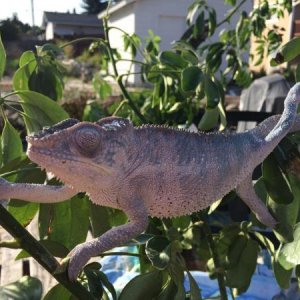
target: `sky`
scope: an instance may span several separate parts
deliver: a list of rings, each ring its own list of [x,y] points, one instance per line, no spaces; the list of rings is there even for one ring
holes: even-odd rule
[[[41,26],[42,22],[43,11],[66,12],[68,11],[73,12],[74,7],[77,13],[81,13],[83,11],[81,7],[82,0],[33,0],[34,5],[35,25]],[[0,10],[0,20],[11,18],[14,13],[16,13],[20,21],[32,25],[31,0],[0,0],[1,9]]]

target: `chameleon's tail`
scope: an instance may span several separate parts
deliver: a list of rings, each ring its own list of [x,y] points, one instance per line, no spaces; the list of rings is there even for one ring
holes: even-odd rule
[[[289,92],[285,100],[284,106],[284,110],[279,120],[273,129],[266,135],[265,140],[268,143],[276,145],[286,134],[293,130],[293,126],[297,117],[297,107],[300,102],[300,83],[298,83],[292,87]]]
[[[254,131],[256,136],[260,136],[261,138],[265,140],[267,136],[270,132],[276,125],[279,122],[281,115],[275,115],[266,119],[253,129],[251,130]],[[300,114],[297,114],[293,124],[289,131],[289,133],[300,131]],[[269,129],[272,128],[271,130]]]

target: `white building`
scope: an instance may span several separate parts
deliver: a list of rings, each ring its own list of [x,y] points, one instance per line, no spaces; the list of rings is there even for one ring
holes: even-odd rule
[[[138,35],[142,38],[148,36],[148,31],[150,28],[153,32],[161,37],[160,50],[170,49],[173,41],[178,40],[187,28],[186,22],[186,18],[189,5],[195,0],[120,0],[109,9],[109,25],[122,29],[130,35],[134,33]],[[130,59],[130,54],[122,52],[123,44],[122,32],[117,30],[110,30],[110,38],[112,47],[117,48],[125,59]],[[232,6],[225,5],[223,0],[209,0],[208,4],[215,8],[218,20],[222,20],[227,12]],[[231,24],[225,23],[217,31],[211,39],[211,41],[217,41],[219,32],[224,28],[235,27],[240,14],[238,12],[233,19]],[[129,70],[130,62],[118,62],[118,69],[121,74],[127,74]],[[128,83],[134,85],[140,85],[140,76],[137,74],[128,77]],[[253,0],[248,0],[240,9],[248,12],[252,10],[253,6]],[[130,72],[138,72],[138,65],[134,65]],[[100,19],[107,14],[104,12],[99,15]]]
[[[69,13],[47,12],[45,11],[43,15],[43,21],[42,26],[45,30],[45,40],[52,40],[57,37],[67,39],[72,39],[80,37],[89,36],[103,36],[103,31],[102,22],[98,19],[96,15],[89,15],[83,14]]]

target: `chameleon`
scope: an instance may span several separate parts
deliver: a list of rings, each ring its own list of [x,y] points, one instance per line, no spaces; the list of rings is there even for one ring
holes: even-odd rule
[[[300,83],[291,88],[285,100],[283,114],[270,117],[251,130],[240,133],[201,132],[195,133],[165,126],[145,125],[136,127],[127,119],[116,117],[107,117],[95,122],[80,122],[75,119],[67,119],[53,126],[27,136],[28,147],[27,152],[29,158],[62,181],[64,185],[59,186],[19,183],[10,183],[2,178],[0,182],[0,199],[15,198],[33,202],[48,203],[60,202],[70,198],[80,192],[85,192],[95,204],[123,210],[127,214],[129,222],[111,229],[98,237],[78,245],[69,253],[68,275],[71,280],[75,280],[83,267],[90,258],[126,242],[130,240],[147,229],[148,217],[168,218],[190,214],[204,209],[234,189],[241,198],[256,215],[263,224],[272,228],[278,223],[256,194],[253,188],[251,175],[255,167],[265,159],[287,133],[300,130],[300,117],[296,112],[300,97]]]

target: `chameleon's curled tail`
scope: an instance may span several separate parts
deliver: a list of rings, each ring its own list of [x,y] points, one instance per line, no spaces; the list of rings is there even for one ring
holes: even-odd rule
[[[273,129],[266,135],[265,140],[268,143],[272,144],[277,145],[280,140],[287,134],[291,131],[293,131],[293,126],[297,116],[297,107],[300,102],[300,83],[296,83],[290,90],[285,100],[284,106],[284,110],[279,120]]]

